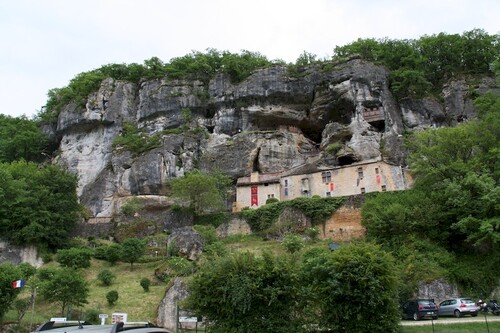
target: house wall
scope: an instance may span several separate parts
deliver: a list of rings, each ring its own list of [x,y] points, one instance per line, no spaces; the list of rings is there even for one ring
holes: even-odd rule
[[[233,207],[233,211],[240,211],[243,207],[257,208],[264,205],[269,197],[270,196],[280,199],[280,183],[264,183],[266,184],[250,185],[238,186],[236,190],[236,203]],[[252,186],[257,186],[257,205],[252,205]]]
[[[349,196],[372,192],[404,190],[408,188],[406,177],[400,166],[391,165],[381,161],[352,165],[313,173],[287,176],[282,176],[279,183],[261,184],[256,184],[258,195],[258,205],[251,205],[251,185],[241,185],[237,187],[236,202],[232,210],[238,211],[245,207],[257,208],[264,205],[269,195],[273,195],[281,201],[294,199],[300,197],[310,197],[316,195],[323,197]],[[324,180],[322,175],[326,172],[330,172],[330,178]]]
[[[280,198],[283,200],[288,200],[304,196],[309,197],[314,195],[318,195],[322,197],[333,196],[348,196],[371,192],[403,190],[406,189],[405,180],[400,167],[387,164],[383,162],[375,162],[367,164],[361,164],[304,175],[295,175],[281,178],[281,183],[282,189]],[[323,181],[323,175],[326,172],[330,172],[330,180]]]

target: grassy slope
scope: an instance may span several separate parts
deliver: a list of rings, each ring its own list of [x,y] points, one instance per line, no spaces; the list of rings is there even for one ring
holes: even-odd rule
[[[75,313],[73,317],[81,315],[91,309],[110,315],[115,312],[123,312],[128,313],[128,321],[147,321],[156,322],[157,308],[165,294],[168,282],[159,281],[154,275],[155,268],[163,264],[163,259],[146,263],[135,263],[130,271],[130,264],[121,263],[111,266],[106,262],[94,259],[90,268],[82,271],[89,285],[90,292],[87,305],[82,308],[73,309]],[[280,243],[275,241],[265,241],[258,237],[252,236],[237,236],[223,240],[229,251],[247,251],[258,253],[265,249],[270,251],[277,255],[282,254],[284,250]],[[45,301],[41,297],[37,297],[34,311],[28,311],[22,321],[24,323],[40,323],[46,321],[52,317],[61,317],[61,306],[57,304],[52,304]],[[102,286],[96,277],[99,272],[105,269],[110,270],[116,277],[114,283],[108,287]],[[112,290],[116,290],[120,296],[117,302],[112,308],[107,305],[106,294]],[[151,280],[150,292],[144,292],[140,284],[140,280],[145,277]],[[17,314],[12,310],[6,314],[5,321],[15,321]],[[19,298],[29,298],[30,290],[25,288]],[[324,242],[316,242],[313,246],[326,246]],[[52,262],[47,265],[53,266],[59,264]]]

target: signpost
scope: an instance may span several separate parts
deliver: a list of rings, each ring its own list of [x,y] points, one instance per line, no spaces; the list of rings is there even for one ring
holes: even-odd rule
[[[194,323],[198,322],[198,321],[197,317],[185,317],[181,316],[180,318],[179,316],[179,322],[186,323]]]
[[[106,314],[99,314],[99,318],[101,319],[101,325],[105,325],[105,321],[108,317],[108,315]]]

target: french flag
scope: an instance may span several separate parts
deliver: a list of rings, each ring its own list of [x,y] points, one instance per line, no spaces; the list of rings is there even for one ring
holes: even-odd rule
[[[19,288],[24,287],[25,283],[26,282],[22,279],[20,280],[14,281],[12,284],[13,288]]]

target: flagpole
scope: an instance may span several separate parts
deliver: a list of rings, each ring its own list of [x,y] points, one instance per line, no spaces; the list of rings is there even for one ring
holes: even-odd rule
[[[32,327],[34,315],[35,305],[36,295],[37,287],[34,287],[32,291],[32,311],[30,323],[30,332],[32,331]]]

